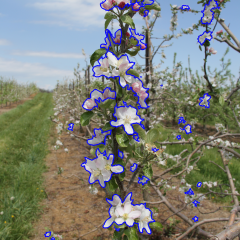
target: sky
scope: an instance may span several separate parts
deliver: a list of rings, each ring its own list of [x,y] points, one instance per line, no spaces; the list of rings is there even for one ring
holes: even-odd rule
[[[35,82],[38,87],[51,90],[56,86],[57,80],[62,82],[66,79],[74,79],[74,69],[80,63],[80,69],[86,67],[85,57],[82,53],[83,48],[87,56],[87,61],[90,65],[89,57],[95,50],[99,49],[101,44],[105,43],[104,16],[106,12],[99,6],[102,1],[98,0],[85,1],[81,0],[9,0],[0,2],[0,76],[7,78],[14,79],[21,84]],[[177,39],[173,39],[165,44],[172,43],[172,47],[164,48],[166,59],[161,58],[161,48],[153,60],[154,65],[158,65],[161,60],[165,62],[158,71],[164,70],[167,66],[172,70],[174,52],[177,52],[177,62],[182,62],[183,69],[188,66],[188,56],[190,56],[192,71],[198,70],[200,74],[203,64],[204,52],[199,51],[199,45],[197,39],[199,35],[203,33],[204,28],[199,27],[199,31],[195,30],[192,35],[184,35]],[[158,0],[161,7],[161,18],[158,19],[154,27],[153,37],[161,38],[166,34],[171,34],[170,27],[170,21],[172,16],[170,4],[179,6],[184,5],[189,5],[191,9],[202,11],[203,7],[196,2],[199,0]],[[240,0],[231,0],[221,12],[221,18],[225,19],[225,23],[240,41],[239,20]],[[228,45],[225,43],[220,43],[215,40],[211,40],[211,45],[218,53],[209,57],[208,64],[212,70],[216,69],[221,70],[220,61]],[[201,19],[203,13],[194,14],[186,11],[184,14],[178,13],[178,25],[175,34],[181,32],[181,29],[186,29],[190,27]],[[234,75],[238,78],[240,67],[240,54],[231,48],[225,60],[231,59],[232,63],[229,68]],[[144,18],[137,14],[133,17],[136,27],[136,33],[142,33],[142,26],[146,26]],[[135,59],[130,57],[130,60],[141,64],[145,64],[145,60],[138,56]],[[153,46],[157,46],[161,43],[162,39],[152,39]],[[114,24],[113,33],[120,28],[115,20]],[[214,32],[214,34],[223,28],[218,24]],[[140,51],[140,55],[144,56],[144,51]],[[83,71],[81,75],[83,78]]]

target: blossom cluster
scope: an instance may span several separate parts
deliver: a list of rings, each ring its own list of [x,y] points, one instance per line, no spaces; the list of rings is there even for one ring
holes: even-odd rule
[[[121,225],[125,223],[127,226],[131,227],[136,223],[138,226],[140,233],[143,233],[143,229],[145,229],[148,234],[151,234],[151,230],[149,227],[149,223],[154,222],[156,221],[152,219],[152,214],[151,210],[146,207],[146,204],[132,204],[133,200],[131,199],[132,195],[131,191],[126,197],[123,203],[121,199],[118,195],[114,194],[112,200],[107,199],[107,201],[111,206],[109,209],[109,213],[110,217],[105,222],[103,226],[103,228],[109,228],[114,222],[118,225]]]

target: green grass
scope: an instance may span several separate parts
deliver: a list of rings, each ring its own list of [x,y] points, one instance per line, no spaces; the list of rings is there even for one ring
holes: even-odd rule
[[[3,211],[3,215],[0,215],[0,239],[9,240],[27,239],[31,235],[32,227],[31,222],[36,219],[37,215],[41,210],[38,203],[46,196],[42,186],[43,179],[42,174],[46,169],[44,159],[48,152],[48,140],[52,123],[48,118],[53,112],[52,94],[46,93],[38,93],[33,100],[28,101],[14,109],[0,116],[0,205],[0,212]],[[13,196],[14,200],[9,199]]]
[[[198,162],[197,166],[199,170],[192,170],[189,175],[188,173],[185,179],[187,183],[192,185],[193,191],[197,193],[204,193],[208,192],[207,187],[203,188],[204,187],[198,188],[196,186],[198,182],[207,182],[209,181],[214,182],[216,181],[224,185],[222,187],[223,191],[227,189],[230,194],[230,188],[224,184],[229,184],[227,174],[215,165],[208,161],[213,161],[224,169],[224,168],[220,153],[219,153],[217,148],[207,149],[204,150],[204,154]],[[240,162],[238,158],[233,157],[228,164],[232,177],[236,179],[234,182],[237,191],[240,193]],[[189,155],[190,152],[192,152],[191,144],[182,145],[178,144],[176,145],[166,145],[166,149],[165,152],[172,155],[177,155],[185,149],[188,149],[188,152],[181,155],[183,158]],[[170,134],[169,142],[178,141],[176,137],[174,138],[171,134],[174,130],[169,129],[165,129],[160,125],[159,129],[161,133],[161,137],[160,141],[165,141]],[[222,198],[218,196],[220,195],[215,195],[213,200],[222,203],[229,203],[233,200],[231,196],[229,196]],[[167,168],[172,166],[177,163],[171,159],[167,159],[167,165],[162,168]],[[191,136],[191,134],[187,134],[183,133],[178,133],[187,141]],[[180,167],[175,170],[173,170],[169,173],[174,174],[178,172],[184,168]],[[220,187],[213,187],[212,190],[216,192],[221,192]],[[200,155],[195,153],[191,159],[192,159]],[[240,149],[233,149],[237,152],[240,153]],[[196,149],[196,144],[193,144],[193,148]],[[204,138],[199,138],[200,142]],[[193,163],[193,162],[189,164],[190,167]],[[214,196],[213,195],[208,197],[210,198]],[[237,198],[240,200],[240,197]]]

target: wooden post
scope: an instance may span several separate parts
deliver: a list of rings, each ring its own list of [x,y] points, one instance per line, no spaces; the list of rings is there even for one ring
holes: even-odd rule
[[[87,94],[88,90],[87,89],[87,70],[85,70],[85,85],[86,95],[86,99],[88,97]]]
[[[145,39],[146,43],[145,41],[146,45],[145,58],[145,63],[146,79],[146,86],[148,85],[149,81],[149,75],[147,75],[147,73],[149,70],[149,52],[148,37],[148,32],[146,29],[146,35]],[[145,128],[147,132],[149,129],[149,120],[147,119],[145,123]],[[146,109],[147,115],[148,118],[150,115],[149,111],[150,110]],[[148,106],[149,100],[149,98],[146,99],[146,103]]]
[[[7,81],[6,83],[6,94],[7,92]],[[6,107],[7,105],[7,97],[6,99]]]
[[[88,96],[90,99],[90,66],[88,66]]]
[[[90,99],[90,65],[88,65],[88,96]],[[89,124],[89,130],[92,131],[91,126],[91,121]]]

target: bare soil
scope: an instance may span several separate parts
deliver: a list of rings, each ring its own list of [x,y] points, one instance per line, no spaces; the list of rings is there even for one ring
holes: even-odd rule
[[[48,172],[44,173],[45,183],[45,190],[47,194],[47,198],[42,201],[41,206],[45,206],[43,213],[34,224],[35,231],[34,236],[31,240],[38,240],[45,239],[44,234],[46,231],[44,227],[48,227],[56,234],[63,235],[64,240],[111,239],[110,235],[113,232],[102,228],[103,223],[109,216],[108,211],[110,206],[105,200],[105,192],[97,182],[93,185],[98,188],[98,192],[95,196],[89,192],[89,173],[80,165],[85,161],[84,156],[91,159],[95,158],[89,152],[89,147],[85,140],[77,141],[64,131],[60,138],[64,145],[58,150],[52,150],[52,146],[49,146],[50,152],[46,159],[46,164],[49,168]],[[189,206],[182,212],[190,219],[197,215],[200,221],[211,218],[228,218],[231,213],[226,208],[215,211],[222,205],[210,200],[202,200],[201,204],[198,208]],[[175,234],[184,232],[190,226],[178,217],[174,216],[172,218],[182,221],[172,231],[172,236],[169,236],[170,224],[169,219],[165,224],[165,229],[161,232],[155,232],[151,238],[152,240],[160,239],[164,240],[169,239],[176,239]],[[185,194],[179,192],[178,188],[180,184],[178,179],[174,177],[173,182],[177,188],[167,192],[166,196],[175,208],[180,209],[184,206],[184,202]],[[164,204],[150,205],[159,209],[159,214],[152,217],[157,221],[162,222],[169,217],[172,213]],[[227,222],[217,222],[202,225],[202,229],[215,234],[222,231]],[[139,204],[142,199],[142,192],[137,183],[133,183],[128,192],[133,192],[134,204]],[[149,197],[149,201],[155,202],[161,200],[153,189],[150,189]],[[126,179],[130,179],[132,174],[130,171],[130,164],[127,165]],[[153,167],[154,175],[160,174],[163,170],[156,166]],[[73,134],[85,136],[79,132],[79,128],[74,127]],[[58,167],[62,167],[65,171],[60,175],[56,174]],[[182,239],[197,239],[194,235],[190,238],[186,237]],[[64,148],[68,148],[69,153],[64,152]],[[124,184],[128,184],[125,180]]]

